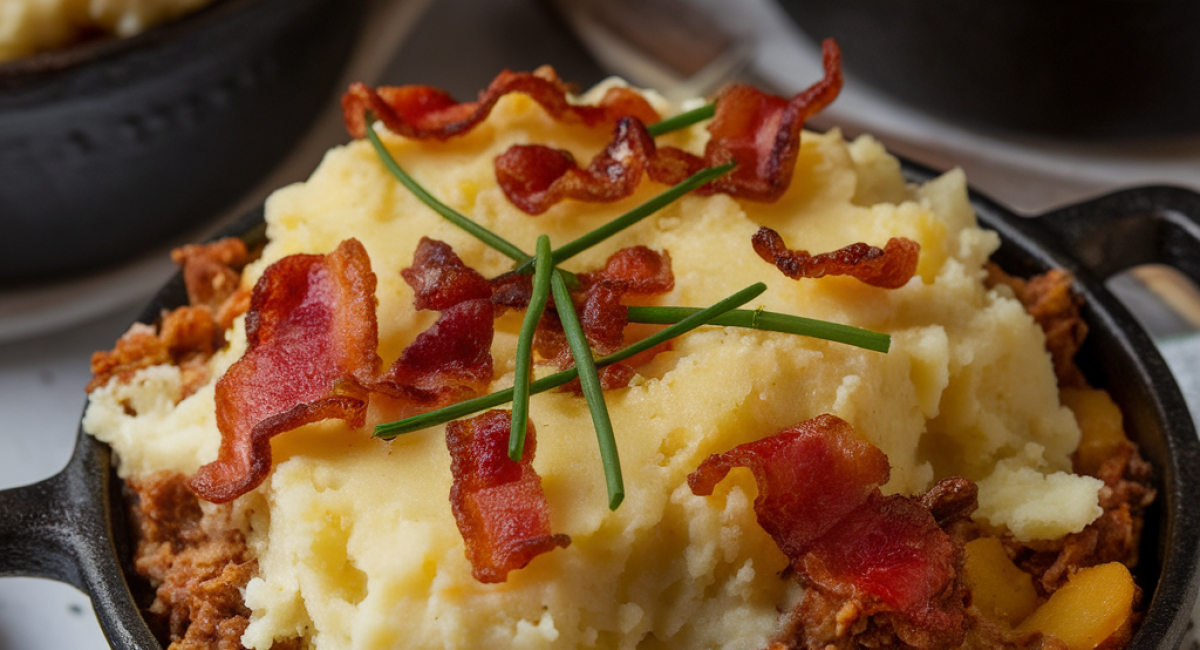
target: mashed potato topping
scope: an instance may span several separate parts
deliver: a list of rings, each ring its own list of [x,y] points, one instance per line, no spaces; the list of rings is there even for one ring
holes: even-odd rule
[[[893,469],[885,493],[920,493],[938,478],[957,474],[979,482],[979,520],[1023,539],[1055,539],[1080,530],[1097,517],[1100,481],[1068,473],[1081,434],[1072,413],[1062,406],[1042,331],[1006,288],[986,289],[983,268],[999,237],[977,227],[961,172],[953,171],[921,187],[906,185],[896,161],[868,136],[849,143],[835,131],[805,134],[791,189],[775,204],[741,203],[725,195],[689,196],[563,265],[570,271],[597,268],[615,250],[638,243],[669,252],[677,283],[661,304],[705,307],[756,281],[770,287],[752,307],[861,326],[893,335],[888,354],[793,335],[713,327],[685,335],[639,370],[630,387],[606,393],[628,489],[624,505],[610,512],[589,412],[582,398],[561,391],[535,395],[530,408],[538,439],[534,467],[542,479],[555,531],[571,535],[572,545],[539,556],[498,585],[475,582],[449,505],[450,463],[442,427],[404,435],[388,443],[370,437],[371,427],[398,416],[373,401],[363,430],[333,420],[305,426],[272,440],[275,468],[260,488],[238,500],[260,571],[244,591],[252,617],[242,643],[257,650],[294,636],[309,637],[314,648],[577,648],[582,647],[763,648],[781,626],[780,614],[803,596],[796,582],[781,577],[789,562],[755,520],[756,485],[749,472],[736,468],[711,497],[694,497],[685,479],[705,458],[826,412],[840,416],[886,453]],[[386,367],[437,315],[412,309],[413,292],[400,276],[422,235],[445,241],[470,265],[490,277],[511,268],[511,262],[435,215],[388,175],[368,143],[360,141],[331,151],[309,181],[277,191],[267,203],[268,245],[261,260],[248,267],[243,282],[252,284],[268,264],[293,253],[326,253],[351,236],[365,244],[378,280],[379,353]],[[484,123],[465,136],[442,143],[384,137],[397,160],[435,196],[528,251],[540,232],[564,243],[663,191],[651,181],[617,204],[560,203],[538,218],[518,212],[497,188],[491,161],[514,143],[535,142],[569,150],[581,161],[603,147],[609,134],[555,122],[524,95],[506,95]],[[215,457],[218,441],[211,385],[181,400],[169,372],[151,367],[126,384],[115,381],[93,393],[84,428],[115,447],[124,478],[169,469],[190,473]],[[794,246],[820,253],[861,241],[880,246],[891,236],[911,238],[922,246],[918,275],[897,291],[873,288],[846,277],[791,281],[753,253],[749,239],[760,226],[772,227]],[[509,386],[520,315],[508,314],[496,322],[494,390]],[[241,322],[213,362],[218,377],[246,348]],[[701,149],[707,132],[697,126],[662,139],[694,151]]]
[[[132,36],[158,24],[178,17],[207,5],[214,0],[0,0],[0,62],[42,51],[66,46],[84,37],[97,34],[109,34],[121,37]]]

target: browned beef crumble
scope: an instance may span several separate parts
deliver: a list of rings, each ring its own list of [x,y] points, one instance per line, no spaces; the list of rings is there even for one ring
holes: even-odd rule
[[[136,323],[119,339],[112,350],[94,352],[91,361],[92,378],[87,387],[88,393],[105,385],[115,376],[127,383],[138,370],[156,365],[171,364],[179,366],[183,373],[182,400],[207,382],[209,378],[208,359],[225,344],[225,331],[231,327],[234,319],[249,308],[249,291],[240,288],[241,270],[253,256],[240,239],[228,238],[206,245],[189,245],[173,251],[172,257],[182,268],[190,304],[164,313],[156,325]]]
[[[134,561],[136,570],[150,582],[156,597],[148,613],[163,623],[170,643],[168,650],[243,650],[240,640],[249,622],[250,611],[244,604],[241,591],[257,571],[257,563],[248,549],[231,504],[211,505],[205,510],[187,486],[186,476],[178,473],[165,472],[127,482],[132,495],[131,509],[138,540]],[[299,640],[274,646],[274,650],[299,649]]]

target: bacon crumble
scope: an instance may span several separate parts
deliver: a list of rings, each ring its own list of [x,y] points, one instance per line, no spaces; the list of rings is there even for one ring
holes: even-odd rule
[[[376,389],[398,397],[405,397],[426,404],[445,404],[467,398],[484,390],[493,377],[492,345],[495,311],[491,303],[492,286],[483,276],[463,263],[449,245],[423,236],[415,252],[413,265],[402,270],[401,275],[415,291],[415,307],[420,310],[434,310],[442,312],[437,321],[414,340],[375,385]]]
[[[855,243],[833,252],[813,255],[803,250],[789,250],[781,236],[771,228],[763,227],[752,238],[752,244],[755,251],[763,260],[773,264],[786,276],[793,279],[810,278],[820,278],[829,275],[849,275],[871,286],[892,289],[904,286],[915,274],[919,258],[920,245],[906,238],[890,238],[882,249],[862,243]]]
[[[549,511],[540,478],[532,466],[536,445],[536,433],[532,423],[528,424],[523,455],[519,463],[507,456],[512,414],[506,410],[493,410],[466,420],[454,421],[447,425],[446,438],[452,461],[453,482],[450,494],[452,509],[477,581],[485,583],[505,582],[508,572],[525,567],[535,556],[570,545],[569,535],[551,533]]]
[[[619,250],[609,257],[602,269],[580,274],[579,278],[584,287],[581,293],[577,294],[575,307],[585,336],[591,349],[599,356],[613,353],[625,346],[628,308],[623,302],[627,296],[662,294],[675,288],[669,253],[656,251],[644,246],[634,246]],[[562,369],[572,367],[573,360],[567,340],[556,311],[549,309],[544,315],[535,334],[534,349],[542,357]],[[599,370],[602,388],[608,390],[625,387],[636,372],[629,363],[617,363]],[[578,393],[581,389],[577,378],[563,389]]]
[[[194,306],[206,305],[216,314],[227,300],[232,297],[240,285],[240,271],[250,259],[250,254],[244,242],[235,236],[207,244],[197,245],[193,244],[174,249],[171,254],[172,260],[181,267],[190,304]]]

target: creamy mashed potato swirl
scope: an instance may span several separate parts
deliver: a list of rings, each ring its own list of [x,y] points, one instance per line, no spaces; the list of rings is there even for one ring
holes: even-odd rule
[[[1068,474],[1080,434],[1072,413],[1061,404],[1042,332],[1006,288],[986,289],[982,265],[998,245],[998,236],[977,227],[961,172],[953,171],[921,187],[905,185],[896,161],[867,136],[849,143],[836,131],[805,134],[791,189],[774,204],[741,203],[726,196],[687,196],[636,226],[563,264],[569,271],[595,268],[620,247],[641,244],[670,252],[677,285],[660,304],[705,307],[756,281],[770,287],[752,307],[866,327],[893,335],[889,354],[791,335],[707,327],[676,340],[672,349],[642,367],[629,387],[607,393],[627,487],[625,503],[609,512],[603,471],[584,399],[555,391],[534,396],[530,414],[538,435],[535,465],[546,491],[554,532],[570,535],[572,545],[539,556],[502,584],[475,582],[449,505],[450,461],[441,426],[383,442],[370,438],[371,426],[397,417],[380,399],[371,404],[366,427],[354,431],[338,420],[312,424],[273,439],[274,470],[260,488],[238,500],[261,571],[244,592],[253,616],[242,643],[265,650],[276,640],[305,635],[313,648],[763,648],[780,627],[780,613],[802,597],[800,586],[781,575],[788,561],[757,523],[752,506],[757,489],[748,471],[735,469],[711,497],[692,496],[685,478],[705,458],[825,412],[847,420],[888,455],[893,471],[885,493],[916,493],[955,473],[980,482],[980,519],[1024,539],[1056,538],[1082,529],[1098,515],[1099,480]],[[468,263],[490,277],[510,268],[511,262],[438,217],[389,176],[368,143],[360,141],[331,151],[309,181],[277,191],[266,204],[270,244],[242,281],[252,283],[272,261],[294,253],[327,253],[349,236],[364,243],[378,278],[379,351],[386,367],[437,315],[413,310],[411,290],[400,277],[422,235],[446,241]],[[604,146],[609,133],[556,123],[524,95],[507,95],[481,127],[443,144],[384,137],[398,162],[437,197],[528,251],[542,232],[565,243],[665,189],[646,180],[632,197],[610,205],[563,202],[537,218],[518,212],[496,186],[491,161],[512,144],[531,142],[564,148],[585,162]],[[167,468],[190,473],[215,457],[218,442],[211,386],[178,401],[178,373],[151,368],[127,385],[115,381],[93,393],[84,427],[116,448],[126,478]],[[792,246],[820,253],[860,241],[879,246],[895,235],[921,244],[919,275],[897,291],[872,288],[847,277],[789,280],[753,252],[749,238],[762,225],[772,227]],[[519,313],[497,320],[494,390],[510,386]],[[243,352],[246,336],[240,322],[231,335],[232,345],[213,360],[218,374]],[[663,139],[696,152],[702,150],[706,131],[697,126]],[[121,405],[140,404],[134,417]]]

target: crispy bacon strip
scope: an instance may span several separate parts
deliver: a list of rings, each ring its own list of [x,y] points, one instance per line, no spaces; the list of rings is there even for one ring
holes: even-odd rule
[[[625,88],[611,88],[596,106],[573,104],[568,99],[569,88],[549,66],[544,66],[531,73],[502,71],[475,102],[459,103],[445,91],[427,86],[384,87],[374,90],[361,83],[352,84],[342,99],[344,121],[352,137],[361,138],[365,136],[366,123],[365,112],[370,110],[394,133],[408,138],[444,140],[467,133],[484,120],[501,97],[512,92],[522,92],[541,105],[550,116],[559,121],[587,126],[611,125],[624,116],[631,115],[646,123],[656,122],[660,117],[646,100],[635,91]]]
[[[423,236],[415,252],[413,265],[400,273],[415,291],[415,308],[441,311],[438,321],[414,340],[375,385],[376,389],[394,396],[405,397],[420,403],[449,403],[477,394],[485,389],[493,377],[493,360],[491,354],[495,311],[491,303],[492,286],[482,275],[462,262],[449,245]]]
[[[915,631],[963,630],[964,614],[955,565],[955,550],[949,538],[937,525],[931,514],[917,499],[898,495],[884,496],[875,490],[861,507],[850,513],[825,535],[818,539],[802,560],[802,574],[825,591],[856,599],[863,604],[862,615],[901,614],[912,626],[893,626],[898,629],[913,627]]]
[[[786,276],[794,279],[823,277],[827,275],[849,275],[869,285],[892,290],[904,286],[915,274],[919,258],[920,244],[906,238],[890,238],[883,249],[860,243],[852,244],[836,251],[814,255],[802,250],[789,250],[778,232],[763,226],[752,238],[753,249],[763,260],[773,264]]]
[[[466,545],[466,554],[477,580],[486,583],[505,582],[509,571],[522,568],[538,555],[571,544],[568,535],[551,533],[549,511],[540,478],[532,467],[536,444],[534,425],[529,424],[523,456],[519,463],[511,460],[507,454],[511,417],[507,411],[493,410],[470,419],[451,422],[446,429],[447,444],[451,455],[453,482],[449,498],[457,524]]]
[[[658,148],[642,124],[630,118],[619,122],[607,147],[582,170],[570,153],[538,145],[516,145],[495,160],[497,182],[512,203],[529,214],[541,214],[563,199],[593,202],[612,202],[633,194],[644,173],[657,182],[673,186],[702,169],[736,161],[736,169],[696,191],[702,194],[723,193],[758,202],[774,202],[789,188],[800,146],[800,134],[805,122],[830,104],[839,94],[843,81],[840,66],[840,51],[832,38],[823,42],[824,78],[789,100],[743,85],[733,86],[716,99],[715,114],[708,128],[711,135],[702,157],[674,147]]]
[[[218,503],[229,501],[255,488],[271,469],[271,437],[307,423],[330,418],[344,419],[354,426],[363,426],[368,398],[367,387],[371,386],[381,363],[375,351],[378,341],[374,294],[376,280],[364,247],[352,238],[327,255],[292,255],[269,266],[254,288],[247,320],[247,351],[216,384],[216,421],[222,436],[218,459],[200,468],[189,484],[204,499]]]
[[[709,192],[724,192],[733,196],[764,202],[776,201],[789,187],[800,145],[800,134],[805,122],[835,101],[843,85],[840,50],[833,39],[827,39],[822,43],[824,78],[789,100],[785,100],[744,85],[735,86],[722,95],[717,105],[717,110],[709,129],[711,136],[705,151],[705,166],[716,166],[732,160],[738,162],[738,167],[701,190]]]
[[[754,505],[759,523],[770,534],[803,581],[816,588],[820,594],[801,606],[826,608],[830,599],[847,603],[852,609],[842,609],[838,619],[850,617],[843,627],[849,627],[858,616],[898,617],[902,624],[892,625],[904,641],[925,648],[922,639],[955,637],[960,644],[965,630],[962,594],[956,571],[957,551],[947,535],[938,526],[928,506],[915,497],[883,496],[878,488],[889,478],[888,462],[882,451],[860,438],[848,423],[831,415],[823,415],[771,436],[709,457],[687,478],[694,494],[707,496],[735,465],[751,469],[760,489]],[[822,647],[835,639],[828,637],[815,646]],[[828,635],[839,636],[845,632],[825,630]],[[955,485],[941,492],[960,492]],[[949,504],[945,510],[961,510]]]

